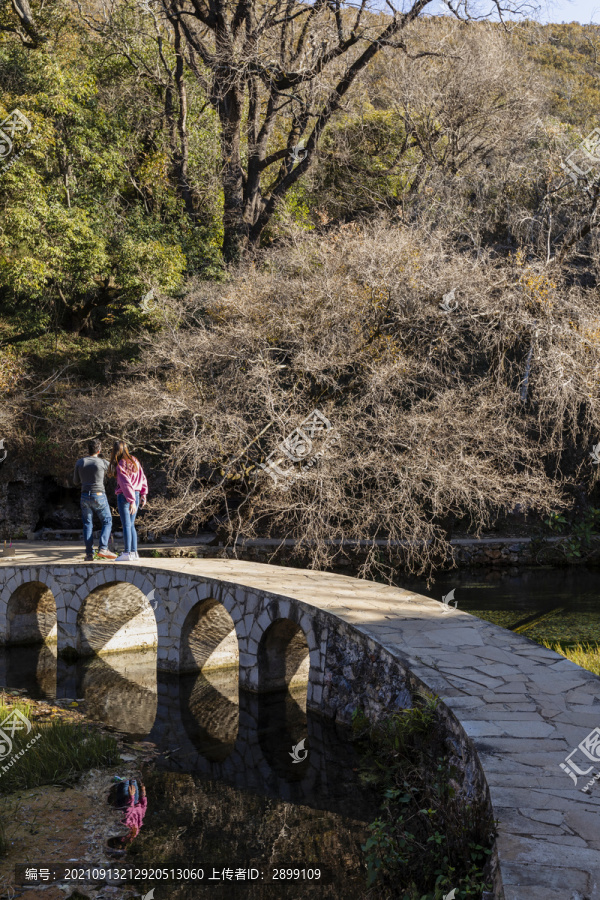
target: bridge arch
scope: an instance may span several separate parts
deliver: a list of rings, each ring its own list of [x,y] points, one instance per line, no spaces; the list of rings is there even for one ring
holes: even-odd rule
[[[305,633],[298,623],[289,618],[278,618],[269,625],[263,633],[258,648],[258,687],[261,692],[285,690],[293,691],[308,685],[310,666],[310,651]]]
[[[82,655],[97,655],[147,647],[157,647],[158,637],[154,611],[148,598],[139,587],[124,580],[119,579],[105,582],[89,591],[82,602],[77,613],[77,651]]]
[[[37,580],[30,580],[22,583],[12,592],[8,600],[6,612],[6,643],[11,644],[44,644],[57,643],[57,607],[53,591],[44,582]]]
[[[181,629],[179,672],[205,672],[212,669],[224,669],[237,668],[239,660],[238,641],[233,619],[223,603],[211,596],[197,602],[188,612]]]
[[[313,616],[304,604],[268,594],[259,595],[248,592],[245,599],[247,608],[251,604],[256,608],[253,617],[245,616],[240,626],[240,684],[250,691],[266,692],[307,686],[307,699],[314,707],[321,702],[326,647],[327,629],[324,620]]]
[[[54,621],[60,620],[63,609],[64,598],[60,582],[54,578],[52,572],[42,569],[31,567],[26,569],[14,568],[8,573],[8,577],[0,578],[0,598],[0,640],[6,643],[11,640],[10,635],[11,629],[13,642],[21,643],[18,637],[15,642],[15,636],[21,631],[18,625],[14,620],[15,612],[20,608],[16,598],[22,597],[21,589],[26,589],[27,585],[33,584],[37,586],[33,591],[40,599],[42,592],[49,591],[52,597],[54,605]],[[56,639],[56,631],[53,623],[48,631],[43,622],[39,622],[39,628],[32,634],[35,639],[32,643],[53,643]],[[48,604],[46,611],[53,608]],[[9,612],[11,617],[9,622]]]

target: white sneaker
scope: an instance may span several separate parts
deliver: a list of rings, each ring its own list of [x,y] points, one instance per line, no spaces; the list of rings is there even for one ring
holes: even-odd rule
[[[130,559],[133,560],[138,560],[140,559],[139,555],[137,551],[134,551],[130,552]]]
[[[130,561],[131,559],[131,553],[127,552],[123,552],[113,561],[117,562]]]

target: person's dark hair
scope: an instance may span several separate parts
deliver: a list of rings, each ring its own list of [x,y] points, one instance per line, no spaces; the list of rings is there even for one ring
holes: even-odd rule
[[[119,782],[110,786],[108,797],[108,803],[115,808],[122,809],[128,808],[131,804],[129,795],[124,783],[123,782]]]
[[[113,478],[116,474],[116,470],[119,463],[123,461],[125,468],[130,471],[137,472],[139,469],[139,464],[136,458],[130,455],[127,445],[124,441],[118,440],[114,442],[108,472]]]
[[[101,451],[101,447],[102,447],[100,439],[93,439],[88,442],[88,451],[91,456]]]

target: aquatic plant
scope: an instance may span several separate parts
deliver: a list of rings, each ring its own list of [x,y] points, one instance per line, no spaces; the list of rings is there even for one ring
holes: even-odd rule
[[[574,517],[570,523],[565,516],[559,513],[554,513],[545,520],[545,524],[555,533],[569,532],[563,539],[550,550],[556,556],[558,551],[570,562],[589,556],[593,549],[592,544],[593,538],[598,537],[598,525],[600,521],[600,509],[593,507],[588,507],[580,517]],[[538,554],[538,562],[542,562]]]

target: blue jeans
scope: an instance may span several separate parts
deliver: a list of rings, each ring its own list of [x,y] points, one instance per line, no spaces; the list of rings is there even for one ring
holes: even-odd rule
[[[118,789],[118,797],[120,802],[129,803],[130,801],[128,790],[131,785],[135,788],[135,794],[133,798],[134,804],[139,804],[139,788],[137,780],[131,779],[120,778],[120,783]]]
[[[117,504],[123,528],[124,553],[137,552],[137,535],[134,523],[139,508],[140,496],[140,492],[135,492],[135,498],[136,512],[132,515],[129,510],[129,503],[125,498],[123,494],[117,494]]]
[[[133,798],[134,804],[139,804],[139,789],[138,785],[137,780],[133,779],[131,780],[126,780],[123,782],[125,790],[125,799],[130,800],[128,790],[131,785],[135,788],[135,793]]]
[[[101,522],[101,532],[98,550],[107,550],[112,526],[112,518],[106,494],[86,491],[81,493],[81,509],[83,525],[83,534],[87,556],[93,555],[93,513],[96,512]]]

